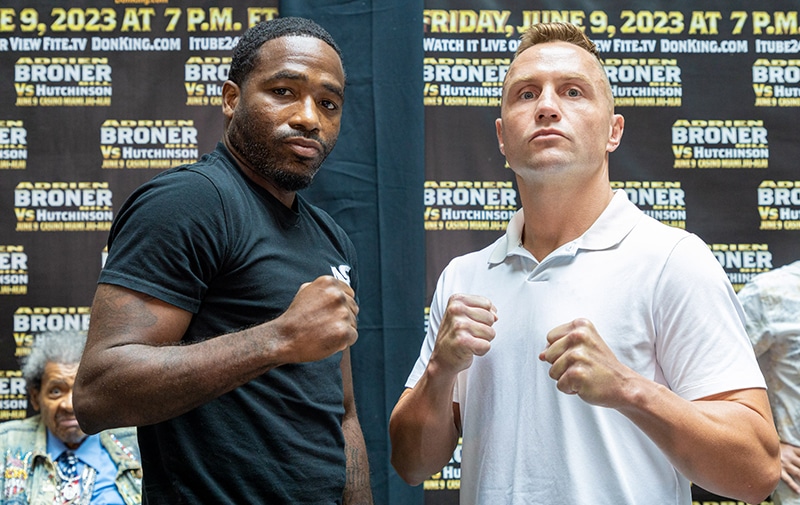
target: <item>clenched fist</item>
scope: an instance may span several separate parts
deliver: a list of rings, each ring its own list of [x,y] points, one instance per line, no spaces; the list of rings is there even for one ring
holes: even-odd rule
[[[320,276],[312,282],[302,285],[287,310],[281,316],[274,320],[276,332],[275,345],[281,348],[278,354],[285,357],[281,362],[288,363],[310,362],[323,359],[354,344],[357,339],[357,315],[359,310],[354,298],[354,292],[349,285],[331,276]]]
[[[489,299],[474,295],[455,294],[449,299],[437,337],[436,343],[430,361],[436,363],[441,368],[451,373],[457,373],[467,368],[471,365],[474,356],[483,356],[490,350],[491,342],[495,336],[495,331],[492,326],[497,319],[496,309]]]

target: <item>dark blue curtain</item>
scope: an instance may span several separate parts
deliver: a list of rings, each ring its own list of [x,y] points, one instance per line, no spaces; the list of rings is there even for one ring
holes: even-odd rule
[[[396,475],[389,462],[388,418],[418,353],[424,331],[425,271],[422,191],[424,180],[424,111],[422,101],[422,0],[339,1],[335,0],[296,1],[286,0],[279,4],[280,15],[309,17],[327,29],[341,46],[347,78],[343,123],[339,141],[311,188],[304,192],[308,198],[328,211],[348,232],[355,244],[359,257],[360,291],[359,339],[352,351],[355,392],[360,419],[368,447],[375,504],[410,505],[423,503],[422,487],[410,488]]]

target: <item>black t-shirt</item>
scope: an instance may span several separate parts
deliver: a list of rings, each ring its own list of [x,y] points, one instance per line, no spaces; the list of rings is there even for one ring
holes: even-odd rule
[[[110,233],[108,256],[99,281],[138,290],[195,314],[183,341],[188,343],[231,332],[273,319],[286,310],[301,284],[323,275],[335,275],[357,288],[355,251],[345,232],[325,213],[307,203],[298,195],[294,209],[289,209],[242,174],[222,144],[195,164],[165,171],[135,191],[119,212]],[[204,405],[169,421],[139,428],[139,441],[143,462],[145,503],[166,505],[191,504],[340,504],[345,480],[344,438],[340,427],[344,409],[340,368],[341,352],[318,362],[281,366]]]

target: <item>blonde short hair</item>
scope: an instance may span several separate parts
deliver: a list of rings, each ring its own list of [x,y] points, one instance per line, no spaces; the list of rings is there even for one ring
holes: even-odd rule
[[[542,23],[531,25],[527,31],[521,36],[519,45],[514,56],[515,60],[523,51],[536,45],[551,42],[563,42],[571,44],[585,50],[595,57],[598,67],[604,77],[604,92],[609,103],[609,109],[613,114],[614,106],[614,98],[610,83],[605,73],[603,62],[597,47],[588,37],[580,27],[570,23],[556,22],[552,23]],[[505,95],[505,82],[504,84],[504,97]]]
[[[525,50],[535,45],[543,43],[560,41],[573,44],[587,51],[593,55],[602,63],[599,52],[596,46],[579,27],[570,23],[555,22],[557,23],[542,23],[533,25],[520,37],[520,44],[515,53],[515,57]]]

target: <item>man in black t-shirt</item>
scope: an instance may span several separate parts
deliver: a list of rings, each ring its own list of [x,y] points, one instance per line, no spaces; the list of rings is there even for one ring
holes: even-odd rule
[[[328,33],[313,22],[299,18],[280,18],[256,25],[244,33],[233,55],[230,72],[222,93],[225,132],[217,148],[196,163],[163,172],[135,191],[118,213],[109,236],[108,255],[94,301],[88,341],[75,384],[75,411],[82,428],[89,434],[116,426],[138,426],[144,476],[144,502],[152,504],[372,504],[368,466],[362,431],[355,413],[349,347],[357,340],[357,274],[354,247],[344,232],[328,215],[295,193],[308,185],[338,138],[346,80],[339,48]]]

